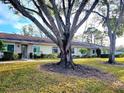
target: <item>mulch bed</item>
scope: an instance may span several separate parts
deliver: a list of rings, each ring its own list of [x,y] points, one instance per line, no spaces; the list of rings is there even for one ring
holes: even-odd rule
[[[63,74],[67,76],[77,76],[83,78],[95,78],[110,82],[114,82],[117,81],[116,77],[113,75],[109,73],[104,72],[96,68],[84,65],[79,65],[79,64],[75,66],[75,67],[74,71],[73,69],[68,69],[61,67],[61,66],[54,63],[47,63],[49,64],[41,65],[39,66],[39,70],[42,71],[43,70],[51,72],[59,73]]]

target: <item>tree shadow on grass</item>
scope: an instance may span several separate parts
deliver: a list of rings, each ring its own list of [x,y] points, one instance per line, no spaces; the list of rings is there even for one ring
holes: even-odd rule
[[[39,68],[40,71],[46,70],[45,71],[58,73],[63,74],[67,76],[77,76],[83,78],[93,78],[100,79],[104,81],[113,82],[117,80],[117,78],[113,75],[109,73],[104,72],[96,68],[89,66],[76,64],[75,69],[70,69],[64,68],[59,65],[58,65],[55,63],[47,63],[49,64],[40,65]]]
[[[102,62],[102,64],[104,64],[114,66],[120,67],[124,67],[124,63],[122,63],[116,62],[111,64],[107,62]]]

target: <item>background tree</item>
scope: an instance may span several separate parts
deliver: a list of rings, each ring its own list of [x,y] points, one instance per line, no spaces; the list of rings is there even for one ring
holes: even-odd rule
[[[37,27],[31,24],[26,24],[28,25],[24,25],[22,28],[21,34],[27,36],[33,36],[38,37],[45,38],[45,35],[40,31],[39,30]]]
[[[4,50],[4,45],[3,41],[0,40],[0,52]]]
[[[94,44],[101,45],[101,46],[105,46],[106,45],[105,41],[107,41],[107,37],[106,33],[98,30],[94,33]]]
[[[121,29],[124,23],[120,20],[124,20],[122,18],[124,15],[124,1],[120,0],[120,2],[115,2],[117,1],[113,2],[111,0],[111,2],[107,0],[104,0],[104,2],[106,6],[106,10],[107,14],[105,18],[105,21],[104,22],[106,27],[107,27],[109,39],[110,41],[110,53],[108,63],[113,64],[111,63],[115,63],[115,53],[116,47],[115,49],[116,42],[116,38],[121,31]],[[109,9],[111,8],[111,5],[114,5],[118,8],[113,9]]]
[[[90,43],[94,43],[94,39],[93,41],[94,37],[95,36],[93,36],[96,31],[97,30],[93,27],[90,27],[86,29],[88,30],[84,31],[83,36],[84,37],[86,37],[86,42]]]
[[[96,51],[97,57],[100,57],[101,55],[101,49],[97,48]]]
[[[124,46],[120,45],[122,46],[117,47],[117,49],[116,50],[120,52],[124,52]]]
[[[101,4],[100,2],[98,7],[97,7],[99,11],[100,12],[94,11],[92,11],[92,12],[97,14],[102,17],[103,23],[105,25],[103,25],[106,30],[107,31],[110,43],[110,47],[109,52],[110,50],[109,57],[108,63],[113,64],[111,63],[116,63],[115,60],[115,53],[116,47],[115,49],[116,41],[117,36],[118,36],[122,35],[123,31],[122,29],[124,25],[124,20],[123,22],[124,18],[124,0],[117,0],[119,1],[113,0],[103,0],[102,2],[101,0]],[[85,11],[87,11],[86,9]]]
[[[82,48],[79,50],[81,54],[86,54],[88,50],[86,48]]]
[[[30,25],[26,25],[22,27],[22,35],[29,36],[33,36],[34,32],[33,33],[34,30],[32,26],[33,25],[28,24]]]
[[[86,42],[100,45],[104,45],[104,41],[106,37],[106,34],[103,32],[99,30],[94,27],[89,27],[85,32],[84,30],[83,37],[83,41]]]
[[[3,2],[7,4],[12,5],[13,8],[24,16],[30,19],[38,28],[58,46],[60,50],[62,55],[61,57],[61,61],[59,64],[63,65],[66,67],[74,67],[74,65],[72,61],[71,50],[71,42],[74,35],[82,24],[87,20],[93,10],[96,6],[98,4],[99,0],[95,0],[91,2],[90,1],[92,0],[29,0],[2,0]],[[90,11],[83,13],[83,17],[82,15],[82,12],[84,8],[86,8]],[[85,7],[89,4],[87,3],[91,3],[89,7]],[[73,15],[72,17],[72,13],[76,13]],[[42,20],[39,20],[40,19]]]

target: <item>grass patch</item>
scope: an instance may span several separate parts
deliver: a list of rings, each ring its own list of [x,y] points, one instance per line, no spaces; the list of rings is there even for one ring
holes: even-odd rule
[[[117,82],[108,83],[103,81],[99,79],[91,78],[83,78],[75,76],[66,76],[62,74],[58,73],[43,71],[38,71],[37,66],[41,64],[45,64],[49,62],[56,62],[59,60],[50,60],[44,59],[46,60],[36,60],[36,62],[22,62],[7,64],[0,64],[0,93],[124,93],[124,90],[121,85]],[[86,59],[74,59],[75,63],[82,64],[95,67],[104,71],[110,73],[114,74],[117,78],[123,82],[124,82],[124,67],[113,66],[104,64],[101,63],[105,61],[108,59],[92,58],[88,58],[90,59],[84,58]],[[124,63],[124,58],[121,58],[116,60],[119,62],[120,62]]]
[[[76,63],[81,64],[87,65],[90,66],[95,67],[104,71],[107,72],[114,74],[117,78],[118,76],[118,79],[124,82],[124,77],[123,79],[124,75],[124,66],[120,66],[105,64],[102,63],[105,62],[109,59],[92,58],[88,59],[81,59],[75,60]],[[116,61],[120,63],[124,63],[124,58],[117,58]]]

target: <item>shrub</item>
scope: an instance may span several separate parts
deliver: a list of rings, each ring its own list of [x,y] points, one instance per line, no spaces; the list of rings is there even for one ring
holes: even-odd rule
[[[40,58],[44,58],[44,54],[42,54],[41,53]]]
[[[101,54],[101,58],[108,58],[109,56],[109,54]]]
[[[82,48],[79,50],[81,54],[85,54],[89,51],[85,48]]]
[[[58,54],[46,54],[45,53],[44,58],[58,58]]]
[[[33,53],[30,53],[29,55],[29,59],[30,57],[32,60],[33,56]]]
[[[34,59],[40,58],[44,58],[44,54],[37,55],[35,54],[33,55],[32,53],[32,59],[34,56]]]
[[[120,54],[119,57],[124,57],[124,54]]]
[[[0,40],[0,51],[3,51],[4,49],[4,45],[3,41]]]
[[[9,60],[13,60],[13,52],[4,52],[4,56],[3,56],[2,60],[6,61]]]
[[[100,57],[101,55],[101,49],[97,48],[96,51],[97,57]]]
[[[72,55],[74,59],[75,58],[82,58],[78,55]]]
[[[11,60],[15,60],[19,59],[19,55],[17,53],[9,52],[4,52],[4,54],[2,60],[6,61]]]
[[[109,54],[101,54],[101,58],[109,58]],[[124,54],[116,54],[115,57],[124,57]]]
[[[19,59],[19,55],[16,53],[14,53],[13,56],[13,60],[15,60]]]
[[[21,59],[22,57],[22,53],[18,53],[18,58]]]
[[[116,54],[115,57],[124,57],[124,54]]]
[[[38,58],[38,57],[35,53],[34,55],[34,59]]]
[[[90,57],[95,58],[97,57],[97,55],[93,55]]]

